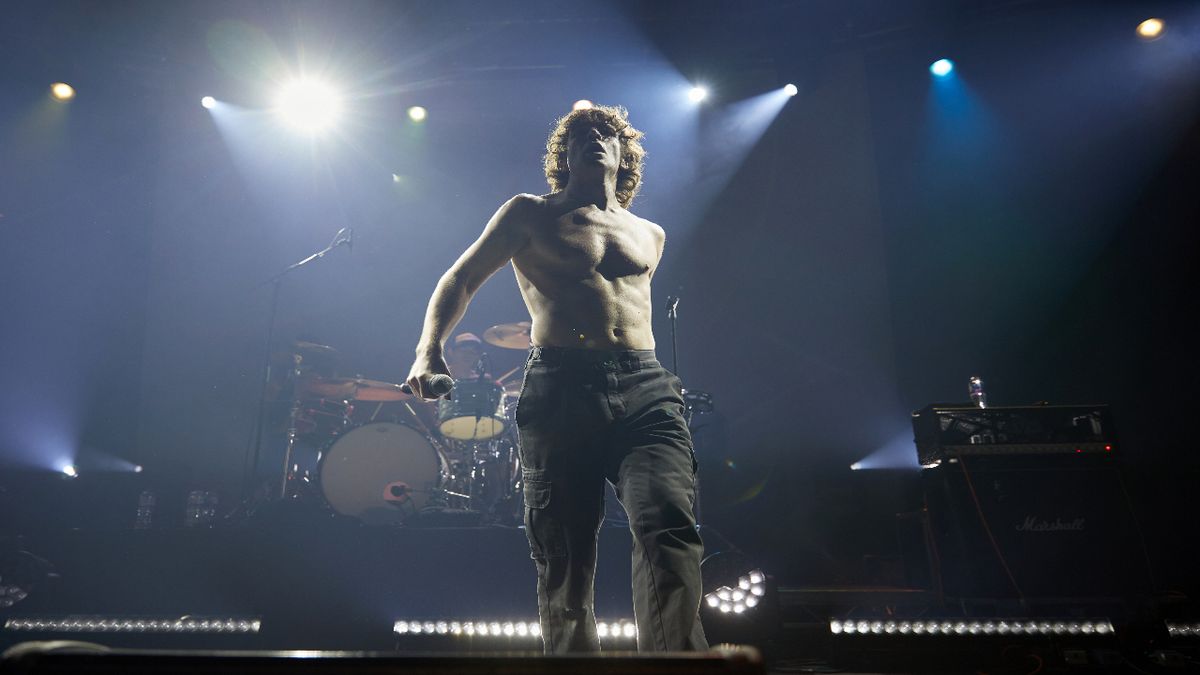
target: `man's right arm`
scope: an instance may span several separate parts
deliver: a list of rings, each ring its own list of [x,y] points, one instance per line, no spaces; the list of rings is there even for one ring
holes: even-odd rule
[[[439,373],[449,374],[442,355],[443,345],[448,335],[462,318],[471,299],[486,280],[507,263],[525,246],[529,239],[529,229],[539,198],[529,195],[517,195],[502,205],[489,221],[479,237],[442,276],[436,286],[427,309],[422,333],[416,349],[416,357],[406,383],[424,398],[434,398],[428,395],[427,384],[429,376]]]

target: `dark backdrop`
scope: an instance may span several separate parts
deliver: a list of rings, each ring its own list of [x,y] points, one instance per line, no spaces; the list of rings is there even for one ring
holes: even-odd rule
[[[897,553],[895,514],[918,504],[907,412],[934,400],[961,400],[968,375],[983,375],[993,402],[1112,402],[1155,541],[1166,541],[1185,498],[1170,486],[1196,477],[1185,425],[1197,369],[1185,323],[1193,307],[1197,165],[1197,15],[1187,3],[763,3],[624,3],[560,6],[555,3],[29,3],[9,5],[0,45],[5,96],[0,97],[3,362],[0,451],[9,466],[55,470],[69,459],[109,471],[125,460],[237,499],[253,425],[272,273],[326,245],[339,226],[355,227],[356,244],[289,276],[281,287],[277,334],[284,342],[303,336],[338,347],[345,371],[397,382],[405,373],[432,285],[503,200],[517,192],[544,192],[539,162],[548,125],[578,98],[624,104],[647,135],[648,171],[635,211],[668,229],[666,257],[654,283],[659,356],[671,359],[664,297],[679,294],[679,369],[689,388],[712,392],[718,408],[699,433],[706,520],[792,584],[872,580],[864,555]],[[297,65],[333,71],[350,95],[348,118],[336,134],[314,144],[289,136],[265,114],[272,82]],[[459,329],[472,330],[526,318],[509,269],[483,287]],[[747,118],[739,102],[791,82],[801,89],[773,118]],[[1132,27],[1150,13],[1168,19],[1168,34],[1156,43],[1138,41]],[[698,110],[681,100],[689,80],[708,80],[714,99]],[[78,86],[79,98],[65,106],[47,100],[46,85],[61,78]],[[926,66],[947,53],[960,68],[952,82],[932,82]],[[421,127],[403,117],[414,103],[431,111]],[[224,102],[212,113],[197,105],[204,94]],[[516,366],[520,353],[497,354],[501,366]]]

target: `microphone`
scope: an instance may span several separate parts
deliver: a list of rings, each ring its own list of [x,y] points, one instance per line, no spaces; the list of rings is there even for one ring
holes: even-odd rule
[[[430,377],[428,381],[428,391],[438,397],[443,396],[451,392],[455,384],[454,380],[450,376],[443,374],[435,374]],[[415,393],[408,383],[403,383],[399,386],[403,392],[410,395],[414,395]]]

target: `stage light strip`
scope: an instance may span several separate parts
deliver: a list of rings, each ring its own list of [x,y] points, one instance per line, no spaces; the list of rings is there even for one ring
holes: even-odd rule
[[[1179,638],[1200,637],[1200,622],[1182,622],[1166,621],[1165,624],[1170,638]]]
[[[963,636],[996,635],[1002,636],[1025,635],[1111,635],[1115,633],[1113,625],[1108,618],[1082,620],[1070,619],[1036,620],[1002,619],[887,621],[875,620],[830,620],[830,632],[835,635],[930,635]]]
[[[261,628],[261,618],[238,618],[191,617],[173,618],[146,618],[95,616],[70,616],[60,619],[34,618],[12,618],[5,620],[4,630],[36,632],[63,632],[156,633],[224,633],[245,634],[258,633]]]
[[[399,635],[409,636],[430,635],[501,637],[524,639],[541,638],[540,624],[536,621],[461,621],[439,620],[396,620],[394,624],[394,632]],[[617,621],[597,621],[597,630],[599,637],[616,639],[636,638],[637,634],[636,624],[628,619]]]

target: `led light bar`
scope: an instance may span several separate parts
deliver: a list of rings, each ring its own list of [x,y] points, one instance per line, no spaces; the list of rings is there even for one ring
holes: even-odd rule
[[[722,586],[704,596],[704,602],[710,607],[716,609],[722,613],[742,614],[748,610],[757,606],[766,592],[766,576],[760,569],[755,569],[747,574],[739,577],[736,588],[728,586]]]
[[[503,637],[521,639],[541,638],[540,624],[536,621],[462,621],[440,620],[396,620],[393,629],[397,635],[448,635],[458,637],[464,636]],[[632,620],[609,621],[597,621],[597,630],[599,637],[616,639],[625,638],[635,638],[637,634],[636,626]]]
[[[227,618],[205,617],[155,618],[139,617],[77,616],[70,616],[58,619],[38,618],[10,618],[5,621],[4,629],[12,631],[51,632],[168,633],[231,633],[235,634],[258,633],[261,628],[261,618]]]
[[[607,623],[603,622],[597,622],[597,630],[600,638],[610,637],[614,639],[623,638],[636,638],[638,633],[636,625],[633,621],[625,620],[620,620]]]
[[[878,620],[848,620],[830,619],[830,632],[835,635],[930,635],[963,636],[996,635],[1003,636],[1026,635],[1113,635],[1115,631],[1110,619],[1070,619],[1037,620],[1027,619],[916,620],[912,621]]]
[[[538,622],[514,621],[460,621],[438,620],[396,620],[393,629],[397,635],[421,635],[486,636],[526,638],[540,636],[540,626]]]
[[[1170,638],[1200,638],[1200,622],[1186,622],[1166,621],[1165,624]]]

